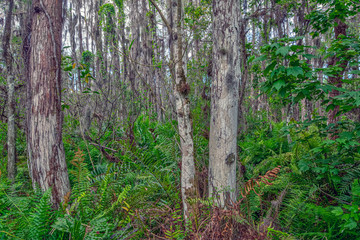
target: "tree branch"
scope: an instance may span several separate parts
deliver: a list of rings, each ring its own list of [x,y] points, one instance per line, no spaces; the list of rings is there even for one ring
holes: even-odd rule
[[[163,14],[161,10],[155,2],[154,0],[149,0],[153,5],[156,9],[160,15],[163,21],[167,27],[167,28],[170,34],[172,31],[172,29],[169,23]]]

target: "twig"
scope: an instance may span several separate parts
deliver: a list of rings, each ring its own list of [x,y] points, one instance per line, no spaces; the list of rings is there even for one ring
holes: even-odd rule
[[[105,149],[115,152],[117,152],[119,151],[108,147],[106,147],[96,143],[88,143],[91,145],[98,146]]]
[[[88,145],[88,143],[85,138],[82,126],[80,117],[79,116],[79,120],[80,132],[84,142],[85,142],[86,147],[88,152],[89,158],[91,162],[93,169],[95,172],[95,167],[92,159]],[[77,111],[78,109],[78,115],[80,116],[80,112],[78,108]]]
[[[320,188],[318,188],[320,191],[321,192],[327,196],[339,201],[340,202],[345,203],[343,204],[350,205],[351,207],[352,204],[342,200],[331,195],[325,192]]]

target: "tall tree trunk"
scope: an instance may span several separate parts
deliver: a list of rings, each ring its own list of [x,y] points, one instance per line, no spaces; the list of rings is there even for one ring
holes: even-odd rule
[[[345,69],[347,65],[347,61],[341,61],[340,66],[342,69],[339,73],[334,76],[329,77],[329,83],[333,85],[338,88],[342,87],[342,79]],[[335,36],[336,39],[339,39],[341,35],[346,36],[347,36],[346,31],[348,27],[346,23],[345,23],[341,20],[337,18],[335,21],[336,23],[334,28]],[[337,106],[333,109],[329,110],[328,115],[328,124],[332,124],[336,123],[339,119],[340,118],[336,116],[339,110],[339,106]],[[339,64],[340,59],[336,55],[332,57],[331,57],[328,63],[329,67],[333,67]],[[334,98],[340,94],[338,90],[332,90],[329,94],[329,98]]]
[[[78,62],[78,60],[76,50],[76,39],[75,41],[76,26],[77,20],[76,22],[76,17],[73,16],[72,9],[72,3],[70,3],[70,7],[71,11],[69,14],[69,25],[70,41],[72,53],[72,57],[74,62]],[[76,86],[75,77],[73,74],[72,79],[72,87],[75,91],[76,90]]]
[[[240,42],[238,30],[240,29],[238,15],[240,11],[240,1],[232,0],[227,1],[217,0],[213,0],[213,80],[211,92],[211,118],[210,122],[209,161],[209,190],[210,196],[218,197],[218,203],[222,208],[236,200],[236,163],[238,159],[237,148],[238,103],[239,99],[239,80],[241,75],[240,62],[240,53],[237,45],[235,44]]]
[[[160,85],[163,80],[163,76],[162,73],[163,69],[162,65],[159,69],[159,67],[154,67],[153,72],[154,70],[154,76],[153,81],[154,89],[153,89],[156,112],[158,122],[161,122],[163,120],[161,95]],[[154,50],[153,51],[155,62],[157,63],[161,61],[161,49],[163,41],[161,41],[157,35],[156,13],[154,7],[150,6],[149,5],[150,11],[154,12],[152,13],[150,17],[150,24],[152,31],[152,45],[156,46]],[[153,64],[152,60],[150,64]]]
[[[33,6],[34,14],[32,24],[32,28],[30,60],[30,77],[27,85],[30,102],[27,111],[28,123],[27,136],[28,164],[33,187],[39,186],[44,191],[50,188],[52,189],[51,200],[56,208],[70,190],[70,185],[68,175],[62,138],[61,88],[61,68],[60,70],[61,59],[62,2],[49,0],[33,0]]]
[[[192,120],[190,114],[190,103],[187,96],[190,91],[190,87],[186,80],[183,63],[183,43],[182,20],[182,0],[172,0],[172,9],[174,25],[172,37],[173,53],[173,58],[172,62],[174,69],[174,73],[175,81],[174,92],[178,125],[178,129],[180,138],[180,143],[182,156],[181,169],[181,189],[184,212],[185,219],[189,219],[194,210],[188,201],[188,198],[195,198],[197,195],[195,175],[194,153],[193,132]]]
[[[102,32],[100,24],[99,13],[100,7],[102,4],[102,0],[96,0],[95,3],[95,21],[94,25],[95,35],[96,57],[95,55],[96,69],[96,82],[97,88],[102,88],[102,87],[105,82],[106,72],[104,64],[103,48],[102,39]]]
[[[190,103],[188,97],[190,91],[190,87],[186,80],[186,78],[183,63],[183,34],[182,30],[183,26],[182,21],[182,0],[167,0],[167,12],[169,16],[169,21],[166,19],[156,4],[154,0],[149,0],[156,8],[167,27],[170,36],[169,40],[170,56],[170,61],[169,65],[172,77],[175,81],[174,87],[175,107],[177,116],[179,136],[180,138],[180,147],[182,156],[181,163],[181,190],[185,219],[187,222],[195,211],[194,206],[189,203],[188,199],[195,198],[198,193],[195,173],[194,152],[193,131],[192,120],[190,114]]]
[[[78,29],[79,47],[79,55],[78,61],[77,63],[79,67],[82,58],[83,48],[82,30],[81,9],[82,5],[81,1],[83,0],[78,0],[76,4],[76,9],[78,20]],[[82,91],[82,84],[80,76],[81,74],[80,68],[78,68],[78,82],[79,90]]]
[[[14,181],[16,173],[16,140],[15,117],[15,106],[14,83],[14,77],[12,71],[12,59],[10,51],[9,52],[10,47],[11,29],[12,17],[12,13],[14,6],[14,0],[9,0],[9,5],[8,12],[6,18],[4,33],[3,38],[3,57],[6,63],[6,69],[8,92],[8,104],[7,102],[8,113],[7,117],[8,119],[7,123],[8,123],[7,141],[8,149],[8,156],[7,154],[8,160],[7,164],[8,178],[12,181]]]
[[[119,17],[119,30],[121,42],[122,58],[122,79],[121,77],[122,83],[121,81],[122,96],[120,106],[120,118],[122,122],[124,118],[125,120],[127,115],[126,110],[127,112],[127,110],[125,106],[126,105],[125,100],[125,88],[126,82],[128,79],[128,69],[129,63],[128,65],[129,60],[127,56],[127,52],[126,48],[127,44],[126,45],[127,41],[125,34],[125,19],[124,6],[122,2],[118,2],[119,14],[118,19]]]
[[[243,11],[240,16],[240,22],[239,37],[240,41],[239,43],[240,47],[241,65],[241,86],[239,89],[239,99],[238,108],[239,106],[238,114],[238,118],[240,126],[240,130],[244,131],[245,129],[246,131],[246,121],[244,112],[245,110],[242,105],[243,105],[243,101],[245,98],[247,82],[248,82],[248,68],[247,55],[246,42],[247,44],[246,33],[247,19],[243,18],[243,16],[246,12],[247,7],[246,2],[246,0],[243,4]]]
[[[138,73],[138,67],[139,67],[137,63],[139,61],[140,47],[139,48],[140,42],[140,28],[139,24],[140,20],[139,14],[139,1],[137,0],[132,0],[131,3],[130,8],[132,13],[130,17],[131,35],[131,39],[130,40],[132,44],[131,46],[130,53],[131,64],[129,65],[130,69],[129,73],[129,77],[132,93],[134,97],[139,97],[137,93],[140,89],[139,88],[139,81],[136,81],[136,73]]]

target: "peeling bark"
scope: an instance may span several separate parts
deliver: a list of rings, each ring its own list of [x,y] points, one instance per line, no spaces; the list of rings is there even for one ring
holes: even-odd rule
[[[27,83],[29,103],[27,111],[28,122],[27,137],[28,162],[30,174],[34,188],[38,186],[44,191],[50,188],[52,189],[51,200],[55,207],[59,206],[64,197],[70,190],[70,185],[68,175],[62,138],[61,88],[61,73],[60,69],[61,57],[61,52],[62,6],[61,1],[43,0],[35,0],[32,5],[34,12],[32,27],[31,45],[29,73],[30,77]]]

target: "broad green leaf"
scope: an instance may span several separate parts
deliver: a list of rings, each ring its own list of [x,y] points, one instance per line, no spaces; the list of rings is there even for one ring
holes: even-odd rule
[[[290,47],[288,46],[282,46],[284,47],[280,47],[276,52],[276,56],[277,55],[281,54],[282,56],[286,56],[288,53],[290,49]]]
[[[289,76],[293,75],[291,76],[297,77],[299,75],[303,75],[303,69],[301,67],[297,66],[295,67],[291,67],[287,69],[287,75]]]
[[[334,210],[330,211],[337,216],[339,216],[343,214],[343,209],[340,207],[335,207]]]
[[[306,57],[309,61],[310,60],[314,58],[318,58],[314,55],[310,54],[304,54],[302,55],[305,59]]]
[[[273,84],[273,87],[277,90],[278,90],[285,85],[285,81],[282,79],[281,79],[277,81]]]
[[[254,62],[263,61],[267,59],[268,58],[264,55],[261,56],[256,58],[251,61]]]
[[[350,221],[350,222],[344,225],[344,227],[350,229],[351,230],[357,227],[357,223],[354,221]]]
[[[277,63],[277,61],[273,61],[270,65],[268,65],[264,71],[264,75],[266,75],[271,71],[273,70]]]

